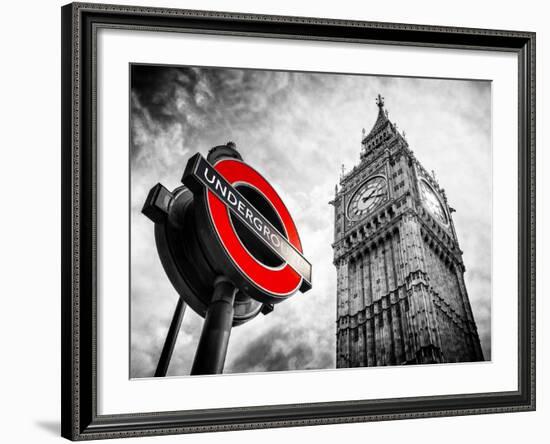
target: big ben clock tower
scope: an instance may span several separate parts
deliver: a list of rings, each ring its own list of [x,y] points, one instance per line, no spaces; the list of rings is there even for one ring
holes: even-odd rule
[[[376,102],[379,109],[377,119],[369,134],[363,134],[359,164],[341,178],[332,203],[335,210],[334,261],[337,271],[337,349],[336,364],[338,368],[351,367],[479,361],[484,359],[464,280],[465,267],[451,215],[445,192],[415,157],[403,135],[398,132],[384,108],[384,100],[379,94]]]

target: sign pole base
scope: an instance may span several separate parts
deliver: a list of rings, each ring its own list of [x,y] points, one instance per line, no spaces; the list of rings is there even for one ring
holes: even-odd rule
[[[233,321],[234,309],[234,301],[237,290],[231,282],[225,277],[218,277],[214,284],[213,296],[207,311],[198,346],[191,371],[191,375],[222,374],[230,335]]]
[[[167,371],[175,345],[185,311],[186,305],[182,298],[179,297],[173,317],[166,338],[158,363],[154,376],[157,377],[162,377],[166,376]]]

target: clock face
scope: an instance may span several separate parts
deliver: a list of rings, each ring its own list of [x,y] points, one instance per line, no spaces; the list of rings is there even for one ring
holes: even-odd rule
[[[437,219],[442,223],[446,225],[448,222],[447,216],[444,208],[440,200],[437,195],[427,182],[421,179],[420,184],[420,191],[422,199],[425,205],[432,214]]]
[[[350,220],[358,220],[364,217],[382,203],[385,199],[387,195],[387,186],[385,178],[381,176],[378,176],[368,180],[359,187],[352,197],[348,205],[347,215]]]

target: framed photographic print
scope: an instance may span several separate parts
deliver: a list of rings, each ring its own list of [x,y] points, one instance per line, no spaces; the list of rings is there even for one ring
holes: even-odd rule
[[[527,32],[474,29],[75,3],[62,7],[62,436],[77,440],[534,410],[535,396],[535,34]]]

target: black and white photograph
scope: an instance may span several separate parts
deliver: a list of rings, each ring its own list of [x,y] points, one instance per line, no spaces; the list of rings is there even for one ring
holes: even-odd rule
[[[491,361],[492,245],[492,85],[490,80],[404,77],[341,73],[283,71],[221,67],[130,64],[130,295],[130,378],[341,369],[346,368],[421,365],[467,365],[472,362]]]

